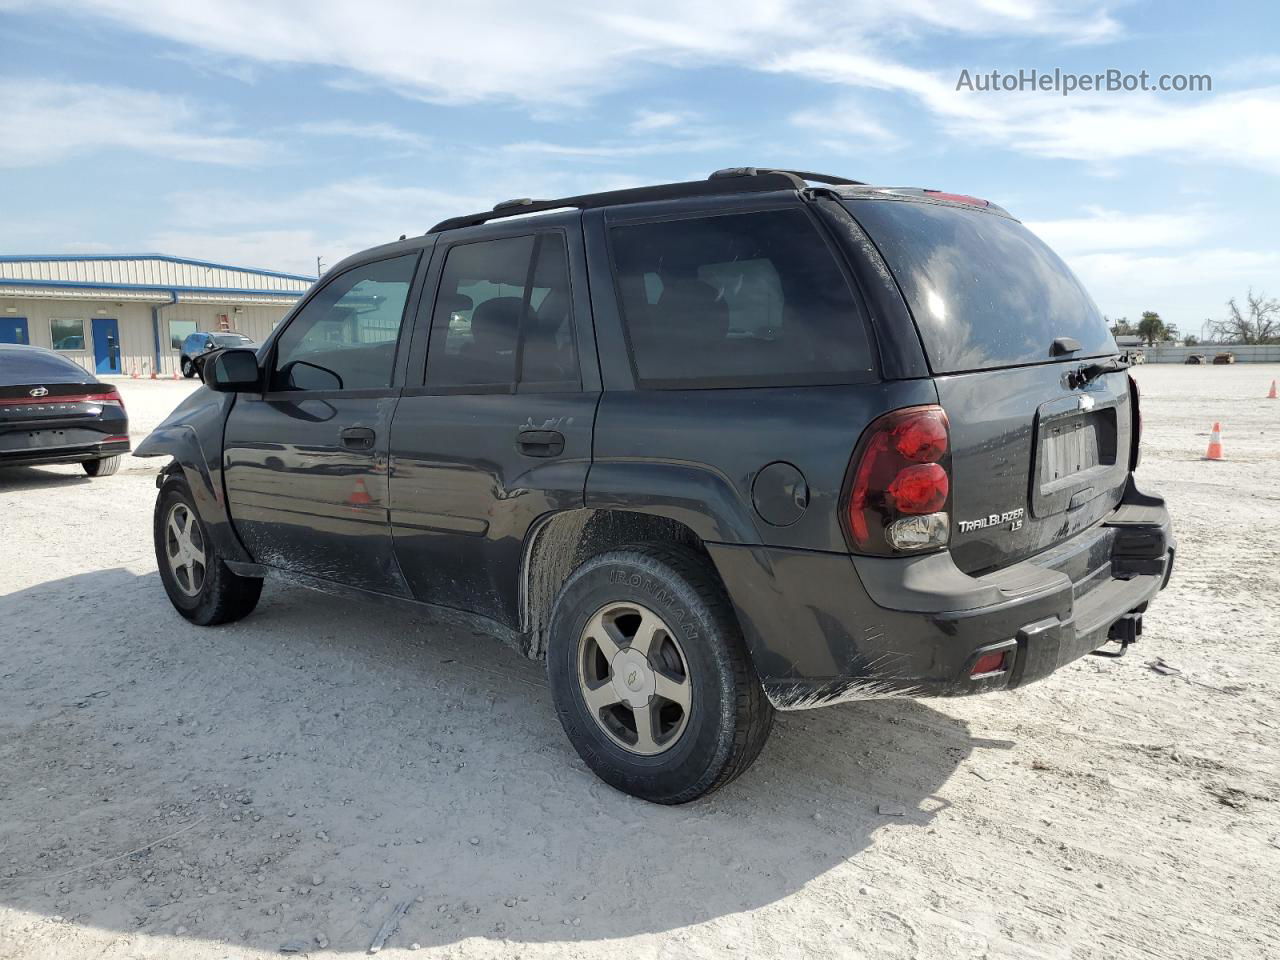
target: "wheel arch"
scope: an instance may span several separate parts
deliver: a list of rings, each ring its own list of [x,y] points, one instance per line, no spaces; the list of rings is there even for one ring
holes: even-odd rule
[[[220,463],[216,468],[210,466],[195,429],[188,423],[160,427],[145,439],[136,454],[144,457],[168,455],[172,459],[159,472],[156,482],[158,491],[175,478],[181,478],[190,491],[193,502],[208,536],[213,539],[221,555],[230,562],[252,562],[251,558],[234,532],[223,493]]]
[[[547,632],[556,595],[567,578],[584,562],[598,554],[630,544],[657,542],[682,544],[704,556],[714,572],[715,568],[703,540],[693,529],[678,520],[656,513],[608,508],[582,508],[553,514],[534,524],[526,538],[521,565],[519,603],[522,633],[527,637],[527,654],[538,660],[545,656]]]

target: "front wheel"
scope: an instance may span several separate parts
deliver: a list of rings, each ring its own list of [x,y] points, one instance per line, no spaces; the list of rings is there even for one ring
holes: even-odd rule
[[[194,363],[190,359],[184,358],[181,361],[181,373],[184,378],[193,378],[196,374],[197,371]]]
[[[225,565],[201,521],[186,483],[180,479],[169,479],[162,487],[157,499],[153,522],[153,534],[159,572],[168,597],[176,610],[185,618],[199,625],[214,625],[242,619],[254,609],[260,597],[262,579],[238,576]]]
[[[764,746],[774,715],[754,671],[738,625],[723,588],[706,558],[683,545],[643,544],[605,553],[588,560],[571,575],[555,601],[548,645],[548,674],[558,717],[576,751],[601,779],[620,790],[659,804],[686,803],[722,787],[747,769]]]

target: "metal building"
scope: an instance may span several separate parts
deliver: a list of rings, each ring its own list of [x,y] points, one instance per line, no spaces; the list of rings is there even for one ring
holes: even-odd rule
[[[312,284],[315,278],[154,254],[131,255],[0,255],[0,342],[32,344],[51,348],[101,376],[171,376],[178,368],[179,346],[185,337],[195,331],[235,330],[261,342]]]

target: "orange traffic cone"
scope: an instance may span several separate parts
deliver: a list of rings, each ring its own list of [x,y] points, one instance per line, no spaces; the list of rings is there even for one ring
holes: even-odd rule
[[[373,500],[368,492],[363,478],[357,478],[354,486],[347,499],[348,504],[354,507],[362,507],[372,504]]]
[[[1268,399],[1278,399],[1277,390],[1277,382],[1274,378],[1271,382],[1270,389],[1267,395]]]
[[[1224,459],[1221,439],[1221,430],[1219,422],[1215,422],[1211,433],[1210,440],[1205,459],[1212,460],[1220,460]]]
[[[131,375],[131,379],[139,379],[140,375],[137,363],[135,361]]]
[[[172,374],[171,379],[175,380],[179,380],[180,376],[179,371],[175,368]]]

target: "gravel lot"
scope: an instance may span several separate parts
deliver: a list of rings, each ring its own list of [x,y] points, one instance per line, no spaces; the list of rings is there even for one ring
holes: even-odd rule
[[[955,701],[865,703],[779,717],[772,739],[752,771],[711,799],[678,809],[658,808],[613,792],[584,769],[557,725],[541,669],[486,638],[391,611],[270,585],[252,618],[220,629],[193,628],[172,611],[157,580],[150,531],[156,461],[130,460],[118,476],[90,482],[72,467],[0,472],[0,958],[243,958],[275,955],[283,946],[318,955],[364,952],[398,902],[410,906],[384,953],[461,957],[645,957],[1107,958],[1280,957],[1280,572],[1280,402],[1262,399],[1279,366],[1190,367],[1140,366],[1147,439],[1140,479],[1169,497],[1180,541],[1175,580],[1148,618],[1142,641],[1121,661],[1088,658],[1018,693]],[[125,381],[137,442],[192,385]],[[1226,462],[1201,460],[1214,419],[1223,422]],[[1156,657],[1181,672],[1152,670]]]

